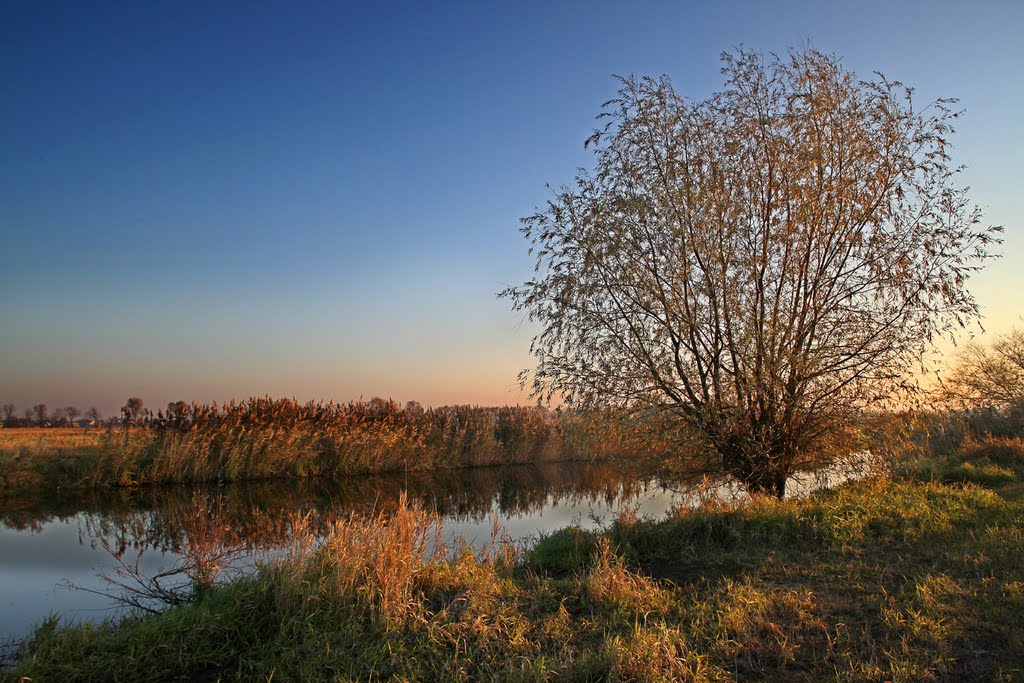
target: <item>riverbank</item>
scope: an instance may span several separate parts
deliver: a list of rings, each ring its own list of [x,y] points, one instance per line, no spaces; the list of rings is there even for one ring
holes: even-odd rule
[[[299,404],[290,400],[253,399],[240,404],[179,406],[142,424],[101,430],[68,428],[0,429],[0,495],[31,490],[97,489],[165,484],[316,478],[337,478],[358,474],[435,470],[477,466],[605,459],[653,452],[648,438],[622,421],[598,414],[583,414],[530,407],[489,408],[458,406],[431,409],[400,407],[390,402],[335,404]]]
[[[291,553],[254,576],[204,591],[195,603],[122,623],[62,628],[54,621],[40,627],[10,679],[26,676],[39,680],[357,680],[380,679],[435,680],[754,680],[1012,680],[1024,674],[1024,475],[1024,447],[1019,440],[973,444],[945,459],[905,463],[898,473],[852,483],[802,499],[707,503],[659,521],[622,517],[600,536],[573,528],[554,533],[525,551],[497,542],[481,557],[453,549],[432,553],[435,518],[416,506],[382,517],[353,516],[337,523],[324,541],[298,538]]]

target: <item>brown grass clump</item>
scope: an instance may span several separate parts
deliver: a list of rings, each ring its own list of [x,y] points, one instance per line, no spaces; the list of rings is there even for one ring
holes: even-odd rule
[[[991,463],[1008,469],[1024,468],[1024,441],[1020,438],[992,438],[979,441],[970,441],[964,445],[961,456],[964,461],[972,463]]]
[[[811,593],[802,593],[780,589],[768,590],[743,583],[725,580],[719,590],[718,609],[712,618],[717,622],[716,630],[721,635],[714,646],[721,657],[734,660],[739,671],[773,672],[781,677],[795,661],[801,649],[813,642],[822,643],[827,633],[827,626],[818,616],[815,596]]]
[[[606,650],[611,661],[610,680],[637,682],[701,681],[730,680],[727,672],[717,668],[689,647],[681,630],[661,624],[651,628],[638,628],[631,637],[615,637],[608,641]]]
[[[294,575],[301,584],[294,586],[296,594],[311,596],[328,595],[348,601],[365,609],[368,616],[378,622],[393,627],[401,626],[418,613],[420,579],[446,558],[447,549],[441,541],[439,516],[415,504],[409,505],[404,499],[396,512],[365,516],[353,514],[334,523],[320,543],[311,538],[293,545],[294,552],[288,564],[292,568],[300,565],[304,570]],[[318,584],[314,591],[307,585],[311,580]]]
[[[627,568],[622,558],[614,553],[610,539],[606,537],[599,537],[591,568],[584,578],[584,590],[588,597],[597,604],[636,613],[645,617],[652,613],[661,613],[668,609],[671,604],[671,596],[666,593],[658,583]]]

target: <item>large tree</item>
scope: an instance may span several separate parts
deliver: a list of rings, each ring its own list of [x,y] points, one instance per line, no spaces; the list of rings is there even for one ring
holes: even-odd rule
[[[753,491],[783,496],[787,479],[799,468],[830,453],[858,410],[901,387],[934,338],[968,322],[979,312],[965,282],[989,255],[1000,229],[982,226],[980,213],[955,181],[959,170],[949,157],[955,100],[938,100],[921,109],[915,106],[912,90],[881,76],[864,82],[832,56],[807,48],[778,56],[742,51],[723,55],[724,90],[700,101],[678,95],[668,78],[622,78],[618,96],[605,105],[599,117],[605,124],[587,142],[595,151],[594,168],[553,194],[546,207],[522,222],[537,259],[535,278],[504,293],[541,328],[531,345],[538,364],[532,375],[533,392],[577,405],[600,404],[667,412],[688,434],[695,435],[720,466]]]

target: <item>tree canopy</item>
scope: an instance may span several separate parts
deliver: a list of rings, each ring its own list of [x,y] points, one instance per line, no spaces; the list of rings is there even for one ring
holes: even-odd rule
[[[602,404],[667,412],[705,445],[724,469],[755,491],[783,495],[787,478],[808,461],[830,452],[858,410],[905,385],[910,371],[935,338],[971,321],[979,310],[965,284],[998,244],[998,227],[984,227],[950,157],[956,100],[938,100],[918,109],[911,89],[880,75],[862,81],[834,56],[805,48],[777,56],[743,50],[722,55],[725,89],[702,100],[680,96],[668,78],[626,77],[598,117],[603,124],[586,143],[594,152],[594,167],[556,191],[543,209],[523,220],[523,230],[536,257],[536,277],[503,293],[541,327],[531,346],[538,363],[531,381],[536,396],[558,396],[573,405]]]
[[[990,345],[984,346],[974,342],[968,343],[959,353],[951,374],[946,379],[944,389],[947,400],[973,407],[987,407],[1006,409],[1018,406],[1024,409],[1024,328],[1017,328],[995,338]]]

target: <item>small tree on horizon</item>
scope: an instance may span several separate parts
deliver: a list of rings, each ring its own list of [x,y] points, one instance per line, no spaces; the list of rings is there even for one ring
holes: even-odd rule
[[[126,425],[136,422],[143,413],[144,402],[142,398],[138,397],[130,397],[122,407],[121,411],[125,421]]]
[[[71,405],[64,407],[64,413],[69,421],[71,426],[75,426],[75,422],[82,412],[78,407]]]
[[[543,209],[522,221],[536,261],[536,277],[502,293],[541,327],[531,346],[538,367],[523,378],[540,398],[562,397],[570,406],[608,405],[669,415],[689,441],[680,441],[680,451],[694,443],[751,492],[783,496],[788,478],[803,465],[828,460],[846,441],[858,412],[912,385],[911,369],[924,358],[933,340],[973,321],[979,310],[965,283],[997,245],[999,228],[981,226],[981,214],[955,182],[959,169],[950,159],[955,100],[937,100],[922,109],[915,105],[911,89],[881,76],[864,82],[832,56],[806,48],[777,57],[744,50],[722,56],[725,90],[700,101],[678,95],[668,78],[622,78],[620,91],[599,116],[606,124],[587,141],[596,154],[593,172],[581,171],[572,186],[561,187]]]

